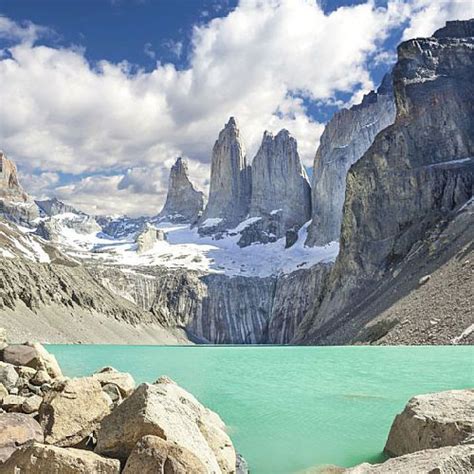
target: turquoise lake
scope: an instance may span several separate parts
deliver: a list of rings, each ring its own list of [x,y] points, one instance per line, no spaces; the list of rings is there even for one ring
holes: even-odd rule
[[[379,461],[392,420],[412,395],[450,389],[474,387],[474,346],[410,347],[363,347],[187,346],[48,345],[48,349],[55,354],[66,376],[85,376],[106,365],[131,373],[137,382],[152,382],[162,375],[168,375],[198,398],[203,403],[220,414],[227,426],[236,447],[248,461],[252,474],[288,474],[328,464],[350,467],[363,461]]]

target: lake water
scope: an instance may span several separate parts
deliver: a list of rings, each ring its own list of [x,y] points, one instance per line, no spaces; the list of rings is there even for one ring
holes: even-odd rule
[[[84,376],[107,364],[120,370],[130,372],[138,382],[152,382],[162,375],[168,375],[198,398],[203,403],[220,414],[228,426],[235,445],[248,461],[252,474],[287,474],[326,464],[350,466],[366,461],[377,461],[380,457],[392,420],[412,395],[450,389],[474,387],[474,347],[459,346],[439,347],[319,347],[197,346],[186,347],[87,345],[51,345],[47,348],[56,355],[67,376]]]

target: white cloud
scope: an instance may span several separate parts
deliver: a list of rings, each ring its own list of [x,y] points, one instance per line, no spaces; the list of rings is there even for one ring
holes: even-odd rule
[[[212,147],[219,131],[231,114],[239,119],[249,158],[253,157],[265,129],[276,132],[285,126],[297,139],[302,160],[310,166],[324,125],[313,121],[304,103],[333,102],[335,92],[349,92],[356,97],[373,87],[366,61],[374,58],[391,28],[397,27],[414,12],[409,31],[421,28],[424,4],[428,10],[430,2],[390,0],[388,8],[377,8],[372,1],[357,6],[340,8],[326,16],[316,2],[309,0],[241,0],[239,6],[224,17],[214,19],[193,29],[187,69],[179,70],[172,64],[158,63],[152,72],[138,71],[125,62],[118,64],[102,61],[92,64],[87,61],[81,48],[49,47],[34,44],[42,29],[31,23],[20,25],[0,16],[0,34],[18,41],[0,61],[0,102],[8,106],[0,124],[0,146],[17,162],[23,172],[32,175],[41,171],[54,174],[65,173],[77,175],[76,180],[64,187],[54,182],[35,185],[36,192],[57,194],[75,205],[101,212],[153,213],[160,209],[164,199],[169,168],[178,154],[190,158],[190,176],[201,188],[206,186]],[[442,9],[444,17],[458,11]],[[144,48],[152,56],[150,45]]]

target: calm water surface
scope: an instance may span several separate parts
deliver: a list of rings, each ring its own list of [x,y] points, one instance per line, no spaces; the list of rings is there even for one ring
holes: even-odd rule
[[[51,345],[47,347],[56,355],[67,376],[84,376],[105,365],[111,365],[120,370],[132,373],[137,382],[152,382],[162,375],[168,375],[193,394],[203,403],[219,413],[229,427],[230,434],[237,448],[247,459],[253,474],[286,474],[325,464],[334,464],[347,467],[366,461],[379,460],[394,415],[401,410],[411,395],[449,389],[474,387],[474,347],[309,347],[193,346],[189,347],[86,345]]]

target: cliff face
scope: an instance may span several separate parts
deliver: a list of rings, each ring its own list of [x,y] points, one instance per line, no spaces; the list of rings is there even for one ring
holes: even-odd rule
[[[311,190],[307,176],[299,158],[296,141],[287,130],[281,130],[274,138],[270,132],[265,132],[262,143],[252,163],[252,188],[250,210],[250,216],[260,217],[269,216],[273,213],[279,213],[281,224],[284,230],[294,227],[298,228],[310,219],[311,213]]]
[[[12,221],[25,224],[29,224],[39,216],[38,208],[30,196],[24,191],[19,182],[15,164],[6,157],[7,156],[0,151],[0,213]]]
[[[225,126],[214,146],[212,155],[209,199],[200,222],[204,224],[207,219],[221,219],[226,228],[230,228],[246,218],[249,210],[251,186],[251,173],[250,168],[247,164],[244,148],[240,137],[240,133],[234,118],[231,118]]]
[[[314,161],[312,191],[312,222],[308,231],[307,245],[324,245],[330,242],[339,240],[346,185],[346,177],[351,165],[361,158],[372,143],[376,135],[395,120],[395,105],[393,96],[391,75],[387,75],[378,90],[365,96],[361,104],[337,112],[325,127]]]
[[[172,167],[170,173],[168,192],[165,204],[158,217],[172,220],[174,222],[194,222],[200,215],[203,209],[204,203],[204,194],[196,190],[189,179],[187,164],[179,157]]]
[[[474,20],[469,22],[459,22],[437,32],[436,37],[407,41],[399,46],[397,63],[394,70],[394,84],[397,113],[395,123],[380,133],[362,159],[351,168],[347,178],[347,188],[342,226],[341,249],[331,279],[330,289],[317,313],[313,314],[309,330],[304,334],[300,331],[294,342],[325,342],[332,332],[339,330],[339,342],[350,340],[357,322],[358,312],[370,294],[376,291],[378,282],[397,268],[407,257],[415,245],[419,245],[433,228],[472,198],[474,182],[474,37],[463,37],[466,31],[472,32]]]

